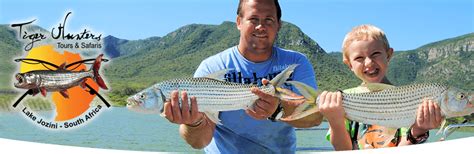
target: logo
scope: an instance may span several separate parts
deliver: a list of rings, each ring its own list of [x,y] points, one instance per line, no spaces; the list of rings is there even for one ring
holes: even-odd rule
[[[11,28],[15,29],[18,34],[18,39],[25,44],[24,48],[26,55],[22,58],[15,59],[14,61],[19,63],[19,70],[14,75],[14,87],[25,92],[12,104],[13,108],[21,112],[23,116],[34,124],[40,127],[52,130],[59,130],[76,128],[87,123],[96,117],[105,108],[109,108],[110,104],[100,95],[99,91],[108,89],[103,75],[100,71],[101,66],[108,61],[101,53],[92,52],[89,50],[100,50],[102,46],[101,38],[102,34],[96,34],[86,29],[76,34],[67,33],[65,28],[68,16],[73,12],[68,12],[65,17],[63,22],[56,28],[52,28],[49,36],[47,31],[36,28],[32,25],[36,19],[28,22],[11,24]],[[55,108],[54,116],[47,116],[41,111],[33,110],[24,101],[28,100],[27,96],[32,97],[42,97],[54,104]],[[80,54],[89,55],[96,55],[96,56],[85,60]]]

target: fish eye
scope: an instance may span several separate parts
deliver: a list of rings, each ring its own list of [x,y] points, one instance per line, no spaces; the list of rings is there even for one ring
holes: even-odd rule
[[[457,97],[458,100],[462,100],[466,98],[465,94],[463,93],[459,93]]]
[[[144,94],[142,94],[138,97],[141,99],[145,99],[146,97],[146,95]]]
[[[17,76],[18,82],[21,83],[23,82],[23,77],[19,76]]]

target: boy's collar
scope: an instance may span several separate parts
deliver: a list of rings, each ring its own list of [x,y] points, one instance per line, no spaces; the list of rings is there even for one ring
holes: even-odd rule
[[[392,83],[386,78],[388,77],[384,77],[382,81],[383,82],[379,82],[385,84],[392,85]],[[362,82],[361,85],[364,85],[365,83],[366,82]]]

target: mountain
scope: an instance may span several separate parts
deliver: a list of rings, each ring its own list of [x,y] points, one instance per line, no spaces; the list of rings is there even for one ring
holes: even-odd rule
[[[104,51],[107,56],[107,57],[114,58],[121,56],[123,56],[136,53],[136,52],[147,51],[155,48],[159,45],[159,41],[162,37],[152,37],[142,40],[131,40],[131,41],[124,39],[120,39],[110,35],[104,38],[104,44],[105,46]]]
[[[474,62],[474,33],[464,35],[436,42],[425,45],[413,50],[400,52],[396,52],[390,65],[388,75],[391,81],[398,85],[413,83],[430,82],[436,82],[450,85],[473,92],[474,88]]]
[[[122,53],[119,48],[119,46],[128,42],[128,40],[122,39],[117,38],[110,35],[108,36],[106,36],[103,40],[103,42],[107,42],[108,43],[104,43],[104,51],[106,56],[111,58],[115,58],[121,56],[122,54]]]

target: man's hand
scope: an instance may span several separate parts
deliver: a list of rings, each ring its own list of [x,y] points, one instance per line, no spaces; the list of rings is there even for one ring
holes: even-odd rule
[[[259,120],[265,119],[269,117],[275,112],[277,108],[279,103],[279,99],[278,98],[264,92],[257,88],[252,88],[251,91],[253,93],[259,97],[259,99],[257,99],[252,107],[246,110],[246,113],[250,115],[252,117]],[[269,83],[269,81],[265,79],[263,79],[261,84],[265,85]]]
[[[253,106],[246,110],[246,113],[250,115],[252,117],[259,120],[268,118],[269,117],[275,112],[278,106],[278,98],[275,97],[269,94],[265,93],[257,88],[252,88],[251,91],[260,98],[255,101],[255,102]]]
[[[181,108],[180,105],[179,100],[178,91],[173,91],[171,94],[171,99],[166,101],[164,105],[164,117],[170,121],[171,123],[180,124],[185,124],[189,126],[194,126],[196,125],[205,118],[203,114],[204,113],[199,112],[198,109],[197,102],[195,97],[191,97],[191,99],[188,99],[187,93],[184,90],[181,94],[182,102]],[[189,106],[189,100],[191,101],[191,106]]]

